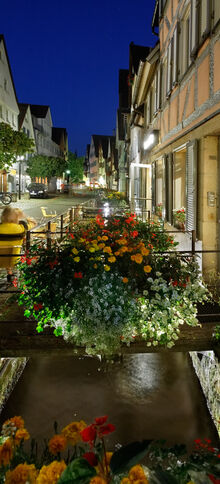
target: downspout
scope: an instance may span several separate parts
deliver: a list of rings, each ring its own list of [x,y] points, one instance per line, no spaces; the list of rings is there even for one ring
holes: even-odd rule
[[[136,102],[137,94],[140,84],[141,77],[143,72],[144,64],[143,60],[142,62],[141,60],[140,62],[137,75],[134,91],[134,95],[132,97],[132,107],[135,106]],[[134,117],[136,113],[133,110],[131,113],[130,127],[133,123]]]

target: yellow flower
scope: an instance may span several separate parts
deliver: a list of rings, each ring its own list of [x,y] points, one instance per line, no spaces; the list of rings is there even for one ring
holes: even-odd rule
[[[129,478],[126,477],[122,479],[120,483],[121,484],[131,484],[131,482]]]
[[[0,447],[0,466],[3,465],[5,466],[8,465],[12,457],[13,451],[12,442],[10,438],[8,438]]]
[[[34,465],[33,464],[29,465],[25,463],[24,464],[20,464],[11,471],[8,471],[6,474],[5,484],[26,484],[27,482],[30,484],[35,484],[38,472]]]
[[[129,278],[125,277],[122,279],[123,283],[126,283],[124,284],[128,283],[128,279]]]
[[[133,250],[133,248],[131,247],[127,247],[127,252],[132,252]]]
[[[129,258],[133,261],[135,261],[135,257],[137,256],[133,255]]]
[[[97,245],[97,240],[95,239],[90,242],[94,245]]]
[[[108,260],[110,263],[114,263],[116,261],[116,257],[114,256],[112,256],[108,258]]]
[[[120,255],[120,253],[121,252],[117,251],[114,253],[116,256]]]
[[[106,244],[102,243],[98,245],[99,249],[102,249],[106,246],[104,245]]]
[[[101,257],[99,256],[95,258],[95,260],[100,261],[101,259]]]
[[[98,268],[96,267],[98,267],[96,263],[92,266],[96,269]]]
[[[81,437],[80,432],[81,431],[87,426],[85,422],[81,420],[82,421],[77,422],[73,422],[68,425],[62,429],[61,433],[63,434],[66,439],[68,443],[69,443],[72,445],[76,445],[77,442],[81,441]]]
[[[109,240],[108,239],[108,237],[106,236],[102,236],[102,240],[105,241]]]
[[[90,483],[88,484],[107,484],[107,481],[101,477],[99,476],[94,476],[90,481]]]
[[[124,245],[127,244],[127,240],[123,238],[119,239],[115,241],[120,245]]]
[[[103,250],[104,253],[110,253],[108,254],[112,253],[112,250],[110,246],[106,246]]]
[[[25,428],[21,428],[23,429],[19,429],[16,431],[15,438],[15,445],[19,445],[22,439],[23,440],[28,440],[30,438],[30,434],[28,432]]]
[[[98,241],[102,240],[102,238],[103,237],[99,236],[97,238]]]
[[[48,445],[50,453],[54,455],[58,454],[60,452],[64,451],[67,445],[67,441],[64,435],[61,435],[57,434],[59,435],[54,435],[49,441]]]
[[[135,465],[137,466],[133,466],[130,470],[128,476],[131,481],[135,481],[139,479],[146,479],[146,477],[143,468],[142,469],[141,465]],[[148,483],[148,480],[146,480],[146,483]]]
[[[43,466],[40,471],[36,481],[36,484],[56,484],[58,481],[61,475],[66,468],[66,465],[64,461],[53,461],[52,463],[47,466]]]
[[[85,239],[84,238],[80,238],[79,241],[79,243],[84,243],[85,241]]]
[[[128,251],[128,247],[126,246],[124,246],[120,248],[120,252],[123,253],[124,253]]]
[[[149,250],[147,248],[143,247],[142,249],[141,247],[141,251],[142,255],[146,255],[145,256],[149,255]]]
[[[139,264],[141,264],[143,260],[143,256],[139,253],[138,252],[135,256],[135,262]]]
[[[77,255],[79,251],[74,247],[72,250],[72,253],[76,255],[76,253]]]
[[[145,265],[147,266],[144,266],[144,270],[146,273],[150,273],[152,269],[153,268],[149,265]]]
[[[110,270],[110,266],[106,265],[104,265],[104,269],[105,271],[109,271]]]
[[[80,257],[76,256],[78,257],[74,257],[73,259],[75,262],[79,262],[80,261]]]
[[[95,252],[95,248],[93,247],[89,247],[89,250],[91,253]]]

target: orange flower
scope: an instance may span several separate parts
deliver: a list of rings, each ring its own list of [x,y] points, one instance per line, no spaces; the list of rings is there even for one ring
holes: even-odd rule
[[[122,279],[123,283],[126,283],[124,284],[128,283],[128,279],[129,278],[125,277]]]
[[[146,255],[145,256],[149,255],[149,250],[147,248],[143,247],[142,249],[141,247],[141,251],[142,255]]]
[[[50,440],[48,444],[49,450],[51,454],[55,455],[65,450],[65,449],[67,445],[67,440],[65,436],[63,435],[61,435],[57,434],[59,435],[54,435]]]
[[[116,261],[116,257],[114,256],[112,256],[108,258],[108,260],[110,263],[114,263]]]
[[[101,477],[99,476],[94,476],[90,481],[90,483],[88,484],[107,484],[107,481]]]
[[[124,253],[128,251],[128,247],[126,246],[124,246],[120,248],[120,252],[123,253]]]
[[[118,252],[117,250],[114,254],[117,256],[121,255],[120,254],[119,250]]]
[[[103,250],[104,254],[105,253],[111,254],[112,252],[112,250],[110,246],[106,246]]]
[[[53,461],[52,463],[47,466],[43,466],[40,471],[36,481],[36,484],[53,484],[57,483],[61,475],[66,468],[66,465],[64,461]]]
[[[12,442],[10,438],[8,438],[0,447],[0,465],[4,465],[4,466],[8,465],[12,457],[13,451]]]
[[[136,465],[131,468],[128,475],[130,480],[132,481],[136,481],[140,479],[146,479],[146,477],[143,468],[142,469],[141,465]],[[148,483],[148,479],[146,482],[146,484]]]
[[[145,265],[147,266],[144,266],[144,269],[145,273],[150,273],[152,269],[153,268],[149,265]]]
[[[78,442],[82,440],[81,437],[80,433],[83,429],[87,427],[87,424],[83,421],[82,420],[78,422],[73,422],[68,425],[64,428],[63,428],[61,432],[64,437],[66,438],[67,442],[71,444],[72,445],[76,445],[77,443]]]
[[[122,479],[120,484],[131,484],[131,482],[129,478],[126,477]]]
[[[108,237],[106,236],[102,236],[102,240],[105,241],[109,240],[108,239]]]
[[[8,426],[8,425],[16,427],[16,429],[23,428],[24,426],[24,419],[23,421],[22,417],[18,416],[15,416],[11,418],[4,422],[3,427],[4,429],[4,426]]]
[[[103,249],[105,246],[105,244],[103,243],[101,243],[98,245],[99,249]]]
[[[19,445],[22,440],[28,440],[30,438],[30,434],[28,432],[25,428],[21,428],[23,429],[19,429],[16,431],[15,438],[15,445]]]
[[[26,484],[27,482],[30,484],[35,484],[38,472],[34,465],[33,464],[29,465],[25,463],[24,464],[20,464],[11,471],[6,472],[6,477],[5,484]]]
[[[143,260],[143,258],[142,254],[138,253],[136,254],[135,255],[135,261],[136,263],[141,264]]]
[[[124,245],[127,244],[127,240],[124,238],[122,238],[115,241],[120,245]]]
[[[92,266],[96,269],[98,268],[96,267],[98,267],[96,263]]]

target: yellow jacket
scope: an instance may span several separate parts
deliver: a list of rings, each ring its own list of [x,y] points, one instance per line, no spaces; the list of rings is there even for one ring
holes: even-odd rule
[[[20,259],[16,257],[2,257],[2,255],[6,254],[10,255],[15,254],[20,254],[22,245],[23,239],[25,235],[25,230],[23,225],[12,223],[1,223],[0,226],[0,268],[6,268],[13,267]]]

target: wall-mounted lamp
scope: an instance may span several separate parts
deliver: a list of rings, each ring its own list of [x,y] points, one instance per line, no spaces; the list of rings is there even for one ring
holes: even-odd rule
[[[159,131],[158,130],[154,130],[153,132],[148,133],[148,134],[143,144],[144,149],[147,150],[158,142]]]

